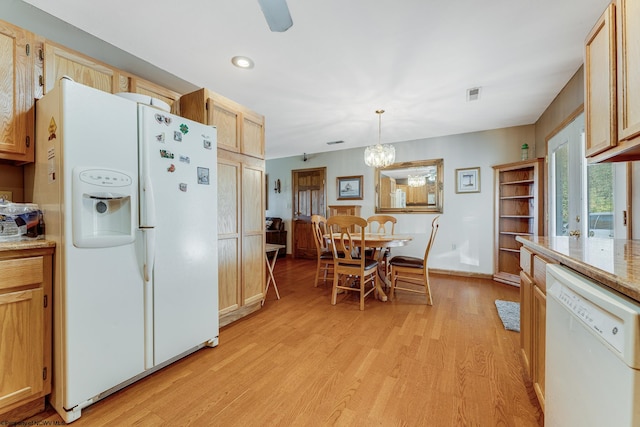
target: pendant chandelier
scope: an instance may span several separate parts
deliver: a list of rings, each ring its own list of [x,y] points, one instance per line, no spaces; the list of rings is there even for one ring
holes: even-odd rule
[[[426,176],[422,175],[408,175],[408,185],[411,187],[418,187],[425,186],[426,184]]]
[[[365,148],[364,158],[366,165],[371,167],[382,168],[391,165],[395,160],[395,149],[392,145],[388,144],[383,145],[380,143],[381,139],[381,116],[384,112],[384,110],[375,110],[376,114],[378,114],[379,120],[378,140],[378,144]]]

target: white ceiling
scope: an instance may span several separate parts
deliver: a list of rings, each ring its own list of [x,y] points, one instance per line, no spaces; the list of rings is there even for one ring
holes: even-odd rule
[[[83,0],[23,0],[198,87],[206,87],[265,115],[267,159],[364,146],[378,142],[378,108],[386,110],[382,117],[382,142],[395,142],[534,123],[583,62],[583,40],[611,0],[313,0],[288,0],[294,26],[284,33],[270,33],[257,0],[110,0],[97,7],[96,2]],[[239,70],[229,62],[236,55],[249,55],[256,63],[252,70]],[[480,101],[466,102],[467,88],[481,87]],[[340,145],[325,144],[338,139],[346,142]]]

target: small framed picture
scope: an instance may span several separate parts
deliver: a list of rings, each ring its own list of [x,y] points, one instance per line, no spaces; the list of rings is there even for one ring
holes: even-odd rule
[[[353,176],[337,177],[337,200],[363,200],[363,175],[358,176]]]
[[[470,168],[456,169],[456,193],[473,193],[480,192],[480,168],[478,167]]]

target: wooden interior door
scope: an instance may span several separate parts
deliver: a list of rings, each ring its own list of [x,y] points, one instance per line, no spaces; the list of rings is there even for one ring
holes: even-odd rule
[[[316,258],[316,249],[310,219],[312,215],[316,214],[326,216],[326,189],[325,185],[326,177],[326,167],[310,169],[298,170],[292,170],[292,186],[293,202],[292,206],[293,210],[292,216],[293,220],[292,249],[293,256],[297,258]]]

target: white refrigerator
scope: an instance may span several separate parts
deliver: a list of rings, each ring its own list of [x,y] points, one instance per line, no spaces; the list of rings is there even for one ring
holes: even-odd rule
[[[119,389],[204,346],[217,346],[218,340],[216,129],[171,114],[163,110],[91,88],[63,78],[52,91],[36,102],[36,163],[33,172],[33,200],[44,212],[47,239],[56,241],[54,285],[53,376],[51,403],[67,423],[79,418],[83,408]]]

